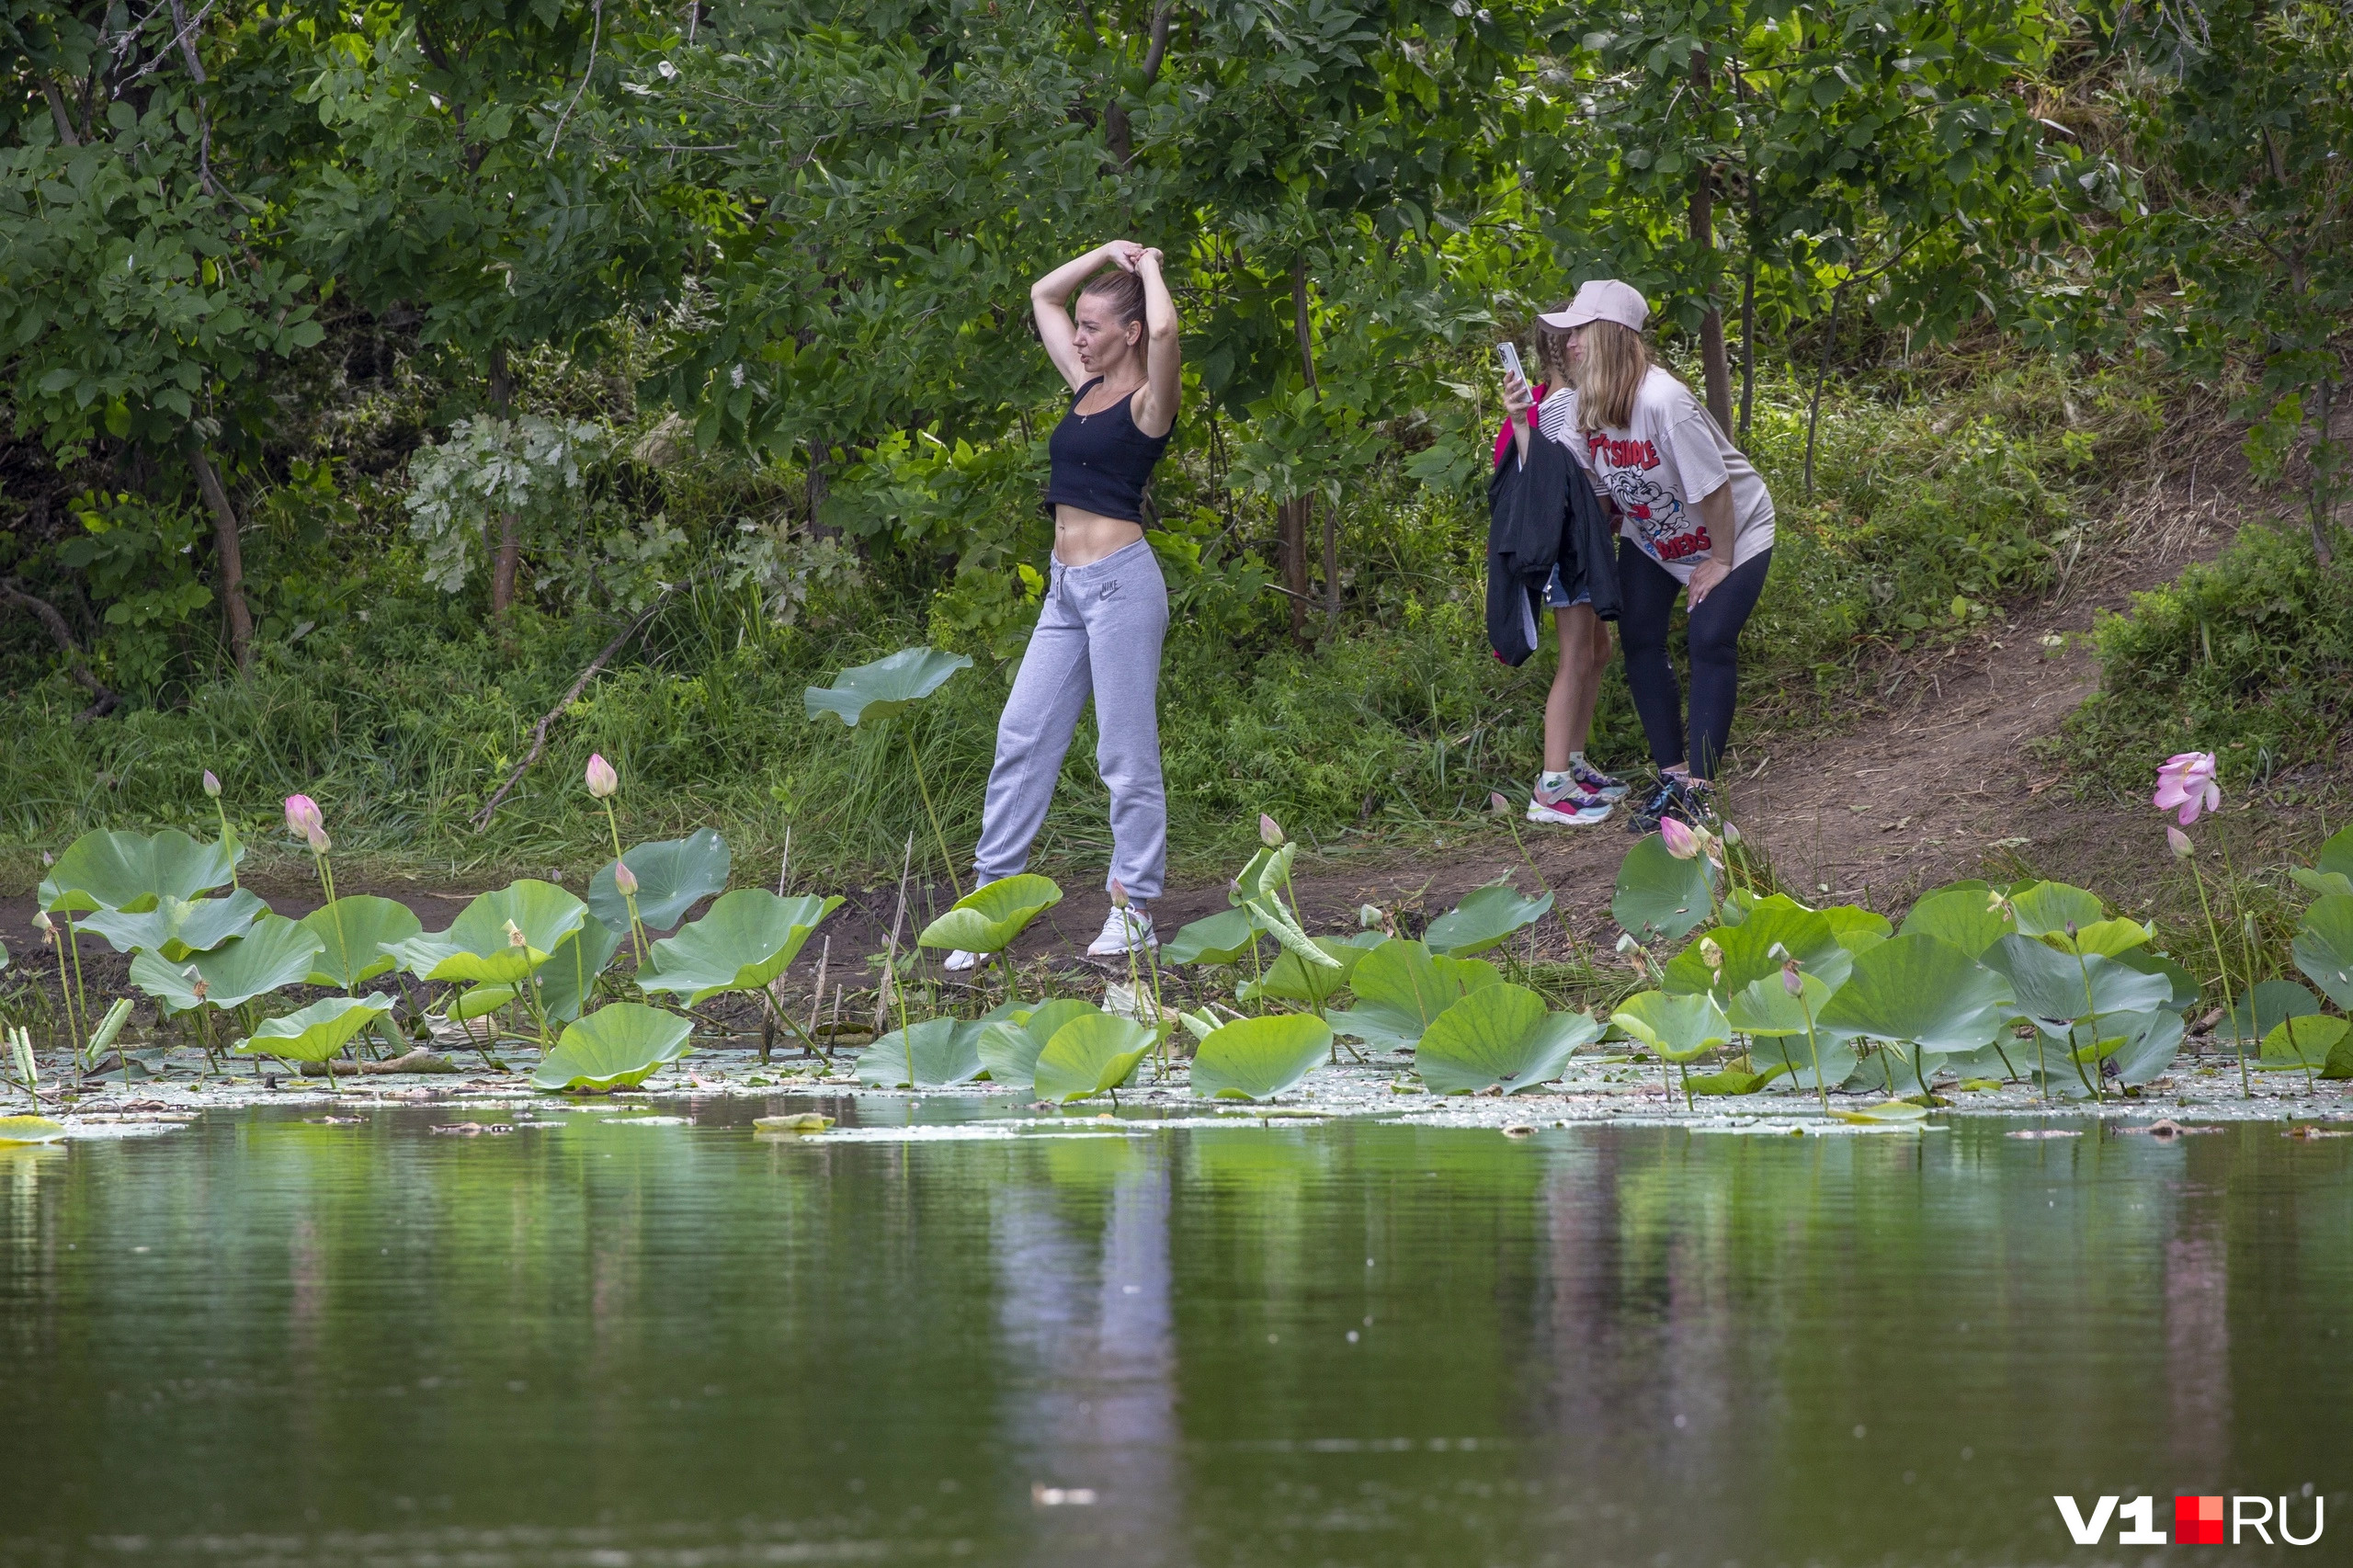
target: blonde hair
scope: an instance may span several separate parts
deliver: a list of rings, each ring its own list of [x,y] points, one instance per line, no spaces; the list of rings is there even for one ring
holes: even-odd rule
[[[1654,361],[1641,333],[1618,323],[1597,320],[1570,330],[1584,334],[1583,361],[1574,376],[1578,393],[1578,426],[1587,434],[1603,427],[1630,428],[1638,392]]]

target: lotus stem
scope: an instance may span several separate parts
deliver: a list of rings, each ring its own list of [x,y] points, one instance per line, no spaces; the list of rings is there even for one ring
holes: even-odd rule
[[[77,1052],[80,1048],[80,1041],[87,1037],[86,1020],[88,1016],[85,990],[78,949],[78,931],[71,910],[65,913],[66,945],[71,958],[74,974],[74,1000],[73,1016]]]
[[[647,960],[643,930],[639,917],[635,895],[631,892],[623,895],[630,920],[633,951],[638,967],[642,970]],[[608,831],[617,867],[622,862],[623,855],[618,831],[617,820],[608,795],[600,801],[608,819]]]
[[[1554,894],[1553,914],[1571,943],[1572,957],[1581,963],[1586,963],[1584,946],[1559,897],[1527,849],[1514,817],[1507,812],[1505,819],[1520,857],[1547,892]]]
[[[2293,1015],[2282,1019],[2288,1037],[2290,1051],[2294,1053],[2305,1074],[2308,1096],[2315,1091],[2310,1062],[2302,1056],[2301,1046],[2297,1043],[2295,1034],[2295,1020]]]
[[[2075,1062],[2079,1076],[2094,1095],[2096,1103],[2105,1102],[2099,1081],[2105,1075],[2102,1064],[2100,1016],[2094,998],[2085,956],[2077,946],[2074,954],[2077,959],[2093,1032],[2091,1074],[2086,1077],[2079,1052],[2074,1049],[2071,1031],[2071,1060]],[[2075,940],[2071,934],[2071,944]]]
[[[911,724],[907,730],[910,754],[921,797],[948,874],[961,902],[963,895],[954,863],[928,790],[920,758],[920,748],[915,740],[914,728]]]
[[[2219,981],[2225,1000],[2225,1017],[2231,1028],[2234,1051],[2242,1076],[2243,1097],[2252,1098],[2251,1080],[2240,1031],[2227,965],[2202,874],[2193,857],[2190,862],[2201,906],[2217,961]]]
[[[1677,1065],[1680,1075],[1683,1091],[1687,1104],[1687,1113],[1696,1109],[1689,1084],[1688,1068],[1688,1062],[1678,1062]]]
[[[2257,969],[2252,937],[2252,918],[2245,909],[2240,895],[2234,867],[2227,848],[2227,842],[2219,832],[2216,840],[2224,858],[2225,871],[2233,912],[2239,921],[2243,953],[2248,967],[2247,978],[2251,995],[2257,982]],[[2243,1077],[2245,1074],[2245,1046],[2252,1043],[2259,1052],[2260,1040],[2258,1036],[2240,1045]],[[2249,1021],[2250,1029],[2256,1022],[2251,1001]],[[2251,1084],[2243,1085],[2247,1096],[2251,1098]]]
[[[1815,1025],[1809,1006],[1802,993],[1799,998],[1802,1014],[1806,1020],[1809,1043],[1821,1108],[1824,1115],[1828,1114],[1827,1089],[1823,1072]]]
[[[242,886],[236,869],[236,852],[232,830],[225,813],[225,808],[219,795],[214,795],[214,800],[221,828],[223,852],[228,857],[233,892]]]

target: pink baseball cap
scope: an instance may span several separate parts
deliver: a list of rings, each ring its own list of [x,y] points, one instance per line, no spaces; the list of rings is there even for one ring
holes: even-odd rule
[[[1597,320],[1612,322],[1637,332],[1643,331],[1649,311],[1643,296],[1631,286],[1615,279],[1593,279],[1581,284],[1567,310],[1538,317],[1546,324],[1560,329],[1574,328]]]

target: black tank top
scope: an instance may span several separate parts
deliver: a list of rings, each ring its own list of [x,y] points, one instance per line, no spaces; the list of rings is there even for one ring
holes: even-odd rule
[[[1103,379],[1098,377],[1082,386],[1073,397],[1071,410],[1051,434],[1049,443],[1051,472],[1043,504],[1050,513],[1056,505],[1069,505],[1109,518],[1142,522],[1142,504],[1146,484],[1173,432],[1152,437],[1137,428],[1131,415],[1132,393],[1108,408],[1088,415],[1078,415],[1075,405]]]

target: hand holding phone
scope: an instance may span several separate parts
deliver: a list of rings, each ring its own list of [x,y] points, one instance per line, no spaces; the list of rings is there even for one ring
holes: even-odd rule
[[[1505,369],[1509,374],[1519,377],[1525,382],[1526,377],[1515,342],[1506,341],[1498,345],[1498,354]]]

